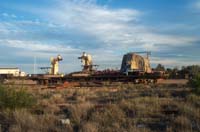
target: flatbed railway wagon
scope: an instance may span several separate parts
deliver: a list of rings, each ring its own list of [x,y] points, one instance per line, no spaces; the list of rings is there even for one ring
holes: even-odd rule
[[[75,72],[68,74],[64,76],[52,74],[53,75],[34,75],[29,78],[38,82],[38,84],[57,84],[67,82],[96,82],[101,82],[105,81],[112,82],[123,82],[144,83],[156,83],[158,79],[160,79],[164,77],[164,73],[159,71],[153,71],[151,68],[149,58],[149,52],[133,52],[128,53],[124,55],[122,60],[121,69],[119,70],[107,70],[99,71],[92,69],[97,65],[93,65],[92,59],[91,55],[87,54],[84,51],[82,57],[78,57],[78,59],[81,59],[82,64],[83,62],[83,67],[82,71],[78,72]],[[142,56],[138,54],[143,54],[145,53],[146,55],[147,56]]]

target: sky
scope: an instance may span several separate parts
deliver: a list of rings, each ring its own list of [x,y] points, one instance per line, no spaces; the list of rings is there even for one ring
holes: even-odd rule
[[[77,58],[85,51],[93,56],[93,63],[99,65],[99,69],[111,68],[116,69],[120,68],[123,55],[129,52],[151,51],[151,55],[150,60],[153,68],[159,63],[167,67],[178,67],[196,64],[200,64],[200,0],[0,0],[0,67],[18,67],[23,71],[29,73],[33,73],[34,66],[33,65],[35,60],[38,73],[42,72],[38,67],[46,67],[50,66],[50,57],[56,57],[59,53],[64,59],[60,64],[60,72],[67,73],[81,70],[81,62]]]

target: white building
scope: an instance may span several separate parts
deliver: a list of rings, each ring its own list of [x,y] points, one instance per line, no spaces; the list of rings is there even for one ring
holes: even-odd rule
[[[0,75],[10,75],[16,77],[22,76],[20,77],[26,76],[25,72],[21,72],[19,68],[0,68]]]

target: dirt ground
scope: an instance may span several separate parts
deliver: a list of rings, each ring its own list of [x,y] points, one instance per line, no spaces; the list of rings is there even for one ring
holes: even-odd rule
[[[188,82],[188,80],[186,79],[160,79],[162,80],[158,80],[158,84],[187,84]]]

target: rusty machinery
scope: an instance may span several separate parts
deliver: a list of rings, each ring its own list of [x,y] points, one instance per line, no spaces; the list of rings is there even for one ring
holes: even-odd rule
[[[89,55],[84,52],[83,51],[83,55],[78,59],[82,59],[83,67],[83,71],[81,72],[75,72],[65,76],[66,81],[67,80],[78,81],[120,81],[129,82],[144,83],[149,82],[147,83],[155,82],[160,78],[162,77],[160,73],[153,71],[152,71],[149,58],[150,52],[134,52],[128,53],[123,56],[123,58],[121,66],[121,70],[105,70],[90,72],[85,73],[85,71],[91,71],[93,67],[91,55]],[[139,55],[141,54],[146,54],[145,56]]]
[[[121,66],[121,70],[113,70],[109,71],[105,70],[98,71],[93,69],[94,66],[92,60],[92,56],[83,52],[82,56],[77,58],[81,60],[83,68],[82,71],[77,72],[73,72],[64,76],[65,77],[56,77],[54,76],[50,78],[47,78],[49,83],[50,82],[55,82],[63,81],[61,82],[70,81],[80,82],[83,81],[87,82],[90,81],[96,81],[94,82],[104,81],[121,82],[121,81],[125,82],[146,83],[150,83],[158,81],[156,80],[162,78],[162,75],[158,72],[152,71],[150,64],[149,58],[150,52],[134,52],[128,53],[123,56],[123,58]],[[52,66],[51,69],[51,74],[53,75],[57,75],[58,73],[58,62],[62,60],[62,58],[59,54],[56,58],[52,58],[51,61]],[[143,56],[139,54],[146,54],[146,56]]]

